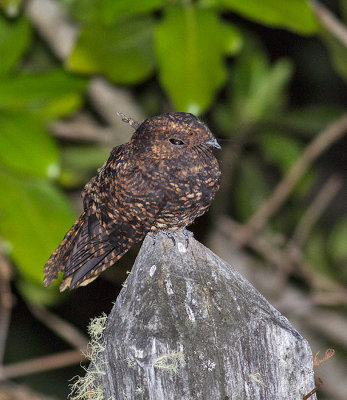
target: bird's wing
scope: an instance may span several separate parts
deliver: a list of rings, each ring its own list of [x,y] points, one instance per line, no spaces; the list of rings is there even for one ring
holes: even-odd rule
[[[68,288],[72,289],[82,285],[86,285],[94,279],[102,272],[111,266],[120,258],[136,243],[142,240],[151,227],[158,212],[165,205],[165,197],[160,189],[152,185],[148,176],[130,160],[126,148],[120,146],[113,150],[109,159],[99,171],[98,175],[87,184],[83,194],[85,211],[84,212],[84,221],[80,226],[77,236],[69,250],[68,256],[64,260],[64,265],[59,269],[64,271],[62,284],[60,290]]]
[[[108,234],[100,224],[95,215],[89,215],[87,220],[83,225],[80,231],[78,239],[71,251],[68,259],[64,267],[63,281],[60,287],[60,291],[68,288],[72,289],[82,285],[83,286],[89,283],[93,280],[102,272],[111,266],[130,248],[133,243],[125,245],[118,244],[111,241]]]
[[[44,267],[44,273],[45,275],[43,283],[45,287],[49,285],[58,278],[59,272],[63,271],[66,263],[75,244],[78,239],[81,230],[84,225],[86,216],[84,212],[72,227],[67,233],[62,241],[55,251],[52,254],[47,262]]]
[[[123,242],[127,238],[134,243],[142,239],[150,229],[161,209],[165,207],[166,201],[165,188],[153,175],[151,166],[139,161],[133,154],[129,146],[123,145],[113,150],[108,161],[104,165],[84,196],[86,210],[91,209],[109,236],[109,240],[115,245],[119,242]]]

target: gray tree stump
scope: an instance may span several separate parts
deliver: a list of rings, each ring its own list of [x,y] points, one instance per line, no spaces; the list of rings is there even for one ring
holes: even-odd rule
[[[290,324],[285,318],[234,269],[194,239],[190,237],[188,248],[183,233],[175,233],[176,244],[163,234],[158,235],[155,244],[150,236],[146,238],[132,270],[108,318],[103,335],[103,350],[88,368],[93,375],[94,385],[102,390],[104,399],[126,400],[140,399],[163,400],[205,399],[210,400],[250,399],[299,400],[314,388],[313,365],[311,350],[307,342]],[[314,394],[309,400],[316,399]]]

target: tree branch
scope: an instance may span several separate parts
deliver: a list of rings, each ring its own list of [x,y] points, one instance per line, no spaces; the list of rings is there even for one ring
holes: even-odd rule
[[[12,307],[14,302],[12,292],[11,294],[10,282],[12,275],[12,271],[10,266],[2,251],[1,242],[0,243],[0,365],[2,364],[10,320]]]
[[[255,233],[266,225],[270,217],[274,215],[288,198],[297,183],[312,164],[323,152],[344,135],[347,130],[347,112],[342,117],[332,123],[309,144],[301,156],[295,163],[281,182],[277,185],[269,199],[261,205],[250,219],[238,232],[238,237],[237,242],[243,245],[245,245]]]
[[[311,5],[314,12],[316,16],[322,25],[337,39],[347,48],[347,29],[324,5],[317,0],[310,0]]]
[[[295,242],[297,246],[301,246],[307,238],[313,226],[327,207],[337,194],[341,188],[343,184],[342,178],[336,175],[332,175],[328,180],[322,187],[319,192],[315,197],[311,204],[307,209],[297,226],[293,235],[291,241]]]
[[[85,358],[80,351],[71,350],[52,355],[49,355],[33,359],[15,363],[9,365],[3,366],[0,370],[0,379],[9,379],[16,378],[21,376],[25,376],[36,373],[43,372],[72,365],[77,364],[85,360]]]
[[[65,61],[72,51],[77,39],[78,31],[78,27],[71,22],[61,6],[58,2],[51,0],[27,0],[25,9],[27,15],[42,37],[48,44],[54,53],[60,60]],[[114,86],[101,77],[91,77],[88,93],[91,102],[98,112],[113,129],[120,143],[128,140],[131,130],[116,116],[116,112],[122,112],[139,121],[143,121],[144,116],[140,108],[134,100],[129,90]]]
[[[87,337],[81,333],[78,329],[71,324],[56,315],[45,309],[41,307],[35,306],[31,306],[30,309],[33,315],[57,335],[68,343],[72,346],[78,349],[87,347],[88,342]]]

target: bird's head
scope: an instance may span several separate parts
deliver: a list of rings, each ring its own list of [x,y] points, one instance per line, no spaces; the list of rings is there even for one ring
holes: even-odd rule
[[[154,158],[167,158],[165,157],[175,158],[196,148],[202,148],[207,151],[213,147],[221,148],[214,136],[205,124],[192,114],[180,112],[173,112],[150,118],[146,120],[138,127],[131,140],[131,143],[136,151],[140,153],[145,153]]]

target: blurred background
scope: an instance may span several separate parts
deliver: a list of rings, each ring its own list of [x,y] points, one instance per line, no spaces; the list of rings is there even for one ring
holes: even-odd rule
[[[83,187],[107,158],[111,148],[130,139],[133,130],[115,115],[119,111],[139,121],[147,117],[174,110],[191,112],[201,117],[217,136],[223,148],[218,154],[222,170],[222,185],[210,211],[190,227],[196,237],[243,274],[307,338],[316,357],[315,374],[325,383],[318,393],[318,399],[346,400],[347,342],[347,221],[346,217],[347,49],[347,0],[196,0],[82,0],[0,0],[0,380],[0,399],[66,399],[73,376],[83,375],[81,350],[88,344],[87,327],[90,319],[109,312],[133,263],[140,246],[136,246],[113,267],[88,286],[68,293],[59,293],[58,286],[42,288],[43,266],[82,209],[80,194]],[[329,347],[336,351],[330,359],[324,354]]]

